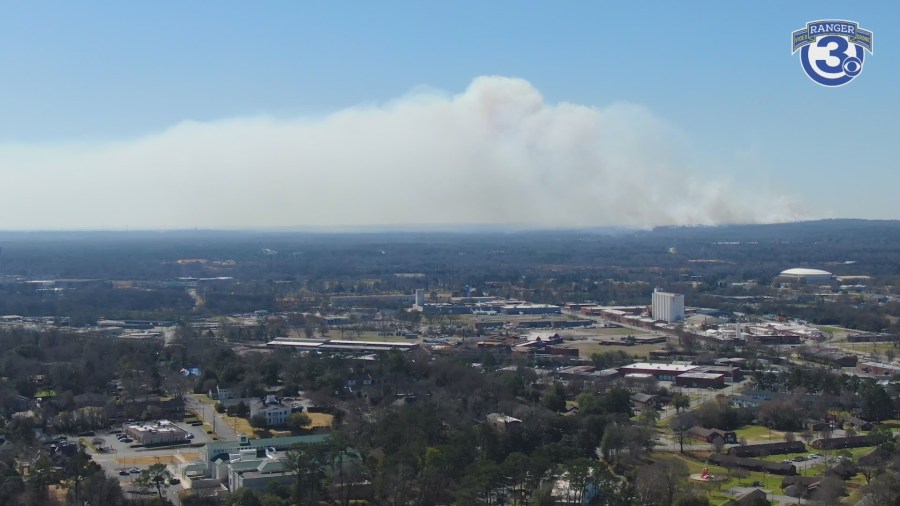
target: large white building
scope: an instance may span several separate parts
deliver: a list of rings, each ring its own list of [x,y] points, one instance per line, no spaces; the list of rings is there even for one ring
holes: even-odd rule
[[[265,403],[257,401],[251,403],[251,418],[257,415],[261,414],[265,417],[267,426],[272,427],[277,427],[284,426],[287,422],[291,412],[289,408],[277,403]]]
[[[801,268],[792,268],[782,271],[779,276],[781,277],[809,283],[816,282],[829,282],[833,280],[834,276],[831,272],[817,269]]]
[[[664,292],[657,288],[652,295],[652,317],[656,320],[661,320],[670,323],[684,320],[684,298],[683,294]]]

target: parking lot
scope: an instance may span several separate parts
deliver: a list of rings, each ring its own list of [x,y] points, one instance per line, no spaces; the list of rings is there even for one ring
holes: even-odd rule
[[[99,464],[109,475],[117,477],[125,490],[132,489],[134,480],[142,470],[155,463],[169,464],[177,459],[179,455],[189,460],[197,451],[194,445],[201,445],[211,441],[210,436],[204,431],[202,426],[193,426],[180,422],[172,422],[194,437],[180,445],[145,448],[134,441],[125,440],[122,429],[114,429],[110,431],[99,432],[94,436],[84,438],[93,442],[103,441],[100,445],[94,445],[99,450],[93,453],[93,460]]]

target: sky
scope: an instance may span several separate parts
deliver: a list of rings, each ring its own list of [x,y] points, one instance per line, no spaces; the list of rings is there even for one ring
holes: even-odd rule
[[[900,42],[893,21],[900,18],[900,4],[893,2],[598,2],[385,2],[53,2],[8,2],[0,6],[0,230],[328,228],[367,227],[424,229],[474,225],[538,228],[766,223],[825,218],[898,219],[896,155]],[[825,88],[810,81],[790,46],[791,32],[816,19],[850,19],[874,33],[874,55],[866,55],[864,71],[845,87]]]

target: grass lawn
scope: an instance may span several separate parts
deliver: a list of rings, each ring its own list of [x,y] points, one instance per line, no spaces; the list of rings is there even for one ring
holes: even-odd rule
[[[578,329],[565,330],[559,334],[565,337],[573,336],[582,337],[594,337],[603,336],[601,337],[616,336],[641,335],[648,334],[648,330],[637,330],[625,327],[619,327],[617,328],[600,328]]]
[[[223,413],[221,415],[227,425],[233,428],[235,432],[239,434],[242,433],[246,434],[252,438],[254,435],[254,430],[247,419],[236,417],[228,416]]]
[[[216,401],[212,399],[206,395],[200,395],[196,396],[196,398],[199,402],[204,404],[215,405],[217,401]]]
[[[728,477],[726,480],[714,482],[702,482],[688,479],[690,484],[706,490],[711,505],[721,505],[733,497],[725,491],[733,487],[748,487],[755,481],[763,482],[766,478],[758,473],[751,473],[745,478]],[[712,475],[729,476],[728,469],[719,466],[706,464],[688,456],[677,453],[658,453],[651,456],[658,460],[669,460],[680,461],[686,465],[690,474],[700,474],[705,467]],[[766,481],[770,487],[776,487],[780,484],[770,476]],[[775,488],[769,490],[776,490]]]
[[[620,345],[602,345],[598,342],[585,340],[586,341],[567,341],[564,346],[568,348],[578,348],[580,358],[589,358],[593,353],[614,352],[621,351],[631,356],[636,356],[644,358],[648,356],[650,351],[656,350],[661,348],[662,344],[655,344],[628,346]]]
[[[816,327],[824,332],[828,332],[831,333],[834,339],[839,340],[844,337],[848,334],[849,330],[840,327],[820,325]]]
[[[309,417],[311,421],[310,428],[325,427],[331,427],[333,419],[333,415],[325,413],[306,413]]]
[[[779,431],[771,430],[769,428],[759,425],[748,425],[734,431],[739,441],[742,438],[746,438],[748,443],[759,442],[779,442],[784,441],[784,433]]]

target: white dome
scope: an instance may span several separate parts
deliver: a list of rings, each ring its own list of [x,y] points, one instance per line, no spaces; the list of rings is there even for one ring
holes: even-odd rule
[[[781,276],[798,277],[831,277],[832,273],[822,270],[817,269],[799,268],[792,268],[781,272]]]

